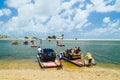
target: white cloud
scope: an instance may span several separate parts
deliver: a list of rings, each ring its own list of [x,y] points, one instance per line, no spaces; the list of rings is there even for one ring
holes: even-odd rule
[[[78,23],[83,20],[87,18],[89,14],[86,10],[77,9],[76,14],[74,18],[75,22]]]
[[[60,0],[54,0],[53,2],[50,0],[35,0],[35,1],[34,5],[31,0],[16,0],[18,1],[14,0],[7,0],[6,3],[9,7],[11,7],[15,8],[19,10],[22,10],[23,13],[28,12],[26,13],[30,13],[28,14],[35,12],[33,13],[37,13],[41,15],[47,15],[47,16],[51,15],[55,15],[57,11],[56,11],[60,4]]]
[[[82,25],[86,23],[86,20],[82,22],[78,21],[81,19],[83,20],[83,19],[87,18],[86,13],[84,16],[84,11],[81,12],[81,13],[83,17],[79,19],[77,17],[79,16],[80,12],[76,12],[76,17],[72,23],[70,17],[71,16],[73,12],[74,11],[70,9],[73,4],[77,1],[83,2],[85,0],[77,0],[75,1],[73,0],[70,2],[63,3],[60,7],[60,0],[55,0],[53,5],[53,1],[52,3],[51,0],[36,0],[34,4],[29,2],[32,2],[29,0],[30,1],[23,0],[19,1],[11,0],[7,0],[6,3],[7,3],[9,7],[13,7],[17,9],[18,13],[18,16],[14,17],[11,19],[9,21],[6,25],[4,25],[5,27],[3,29],[7,28],[6,32],[10,32],[15,31],[20,33],[21,32],[48,32],[49,34],[49,30],[57,32],[61,32],[65,30],[68,32],[72,30],[75,26],[76,20],[78,24],[82,26]],[[66,12],[63,14],[59,16],[58,14],[59,10],[63,10],[61,9],[66,9]],[[51,18],[49,22],[45,25],[41,24],[44,23],[46,21],[49,16],[51,16]],[[68,19],[64,19],[63,17],[67,16],[68,16]],[[10,25],[13,27],[8,27]],[[64,16],[62,17],[60,16]]]
[[[119,20],[114,20],[109,22],[108,25],[109,26],[112,28],[115,28],[119,26],[120,24],[120,20],[118,19]]]
[[[49,16],[56,15],[58,9],[60,5],[60,0],[53,0],[55,1],[47,0],[36,0],[35,2],[35,6],[34,6],[36,10],[36,12],[40,14]]]
[[[86,5],[84,3],[85,0],[72,0],[69,2],[62,3],[62,4],[59,9],[60,10],[65,10],[60,16],[63,18],[68,18],[66,19],[65,19],[64,23],[67,21],[65,20],[69,20],[71,24],[68,24],[68,26],[71,26],[72,24],[72,28],[70,28],[70,30],[75,29],[79,30],[77,31],[82,31],[83,26],[84,27],[87,27],[89,23],[87,17],[88,19],[89,14],[93,11],[93,5],[91,4],[87,4],[86,6],[86,10],[82,10],[81,8]],[[74,8],[73,10],[72,6],[77,2],[80,2],[79,8]],[[73,16],[71,21],[71,15],[74,15],[74,18]]]
[[[5,29],[6,33],[10,33],[9,34],[13,32],[16,32],[22,34],[22,33],[31,32],[36,32],[34,33],[41,32],[47,32],[50,31],[46,28],[48,27],[43,26],[43,24],[41,23],[43,23],[47,20],[49,16],[52,16],[57,14],[57,8],[58,8],[60,4],[60,0],[55,0],[53,5],[53,2],[50,0],[35,0],[35,3],[34,4],[29,2],[31,2],[31,0],[7,0],[6,3],[9,7],[14,7],[18,12],[18,16],[14,17],[11,18],[7,23],[3,25],[2,31],[4,31]]]
[[[74,11],[71,9],[69,9],[67,10],[59,16],[63,17],[61,18],[66,18],[64,17],[69,18],[70,18],[70,17],[73,13]]]
[[[94,6],[91,4],[87,4],[86,7],[87,11],[90,12],[94,11]]]
[[[103,21],[105,24],[105,26],[108,26],[110,28],[115,28],[119,27],[120,21],[120,19],[116,19],[111,21],[110,18],[111,17],[105,17],[103,20]]]
[[[27,4],[31,2],[31,0],[6,0],[6,2],[5,2],[9,7],[18,8]]]
[[[116,0],[116,4],[114,6],[114,11],[120,12],[120,0]]]
[[[93,32],[98,35],[100,35],[107,32],[109,30],[106,28],[96,28],[98,29],[94,29]]]
[[[105,35],[109,36],[109,35],[115,35],[116,33],[120,33],[120,26],[119,25],[120,25],[120,19],[114,20],[113,21],[110,21],[109,18],[106,17],[106,18],[103,19],[103,22],[105,20],[105,23],[103,25],[105,25],[104,27],[96,28],[89,32],[85,33],[84,35],[93,35],[93,36],[96,35],[96,36],[100,36],[101,35],[104,36]],[[106,20],[105,19],[106,19]]]
[[[102,0],[91,0],[91,1],[94,5],[95,10],[98,12],[108,12],[115,11],[120,12],[120,6],[119,8],[120,4],[120,0],[107,0],[108,1]],[[115,1],[115,4],[111,5],[106,5],[109,3],[113,3],[113,1]]]
[[[85,0],[71,0],[71,2],[85,2]]]
[[[106,6],[106,5],[104,0],[91,0],[94,5],[95,10],[98,12],[106,12],[114,10],[113,9],[113,7],[111,6]]]
[[[85,0],[72,0],[69,2],[62,3],[60,6],[60,0],[55,0],[54,3],[49,0],[35,0],[35,4],[31,3],[31,0],[26,1],[26,0],[17,1],[15,0],[7,0],[6,3],[7,3],[9,7],[13,7],[17,9],[18,13],[18,16],[12,18],[4,25],[4,29],[3,27],[2,30],[3,32],[6,28],[6,33],[9,33],[16,32],[20,34],[27,33],[25,32],[45,33],[58,32],[62,32],[64,31],[69,32],[73,30],[74,28],[79,29],[79,32],[82,28],[82,27],[89,23],[87,19],[87,18],[92,10],[92,8],[93,6],[89,4],[86,6],[87,10],[75,9],[71,9],[71,8],[77,1],[81,2],[82,5]],[[65,12],[59,16],[58,13],[65,8]],[[75,15],[72,22],[71,17],[71,16],[74,12],[75,14]],[[51,16],[50,20],[44,25],[43,23],[47,22],[45,21]],[[69,17],[66,19],[64,19],[64,17]],[[10,27],[11,26],[13,27]]]
[[[86,27],[87,27],[93,23],[88,22],[83,26]]]
[[[11,13],[11,10],[9,9],[1,9],[0,12],[0,16],[7,15],[8,17]]]
[[[66,32],[77,31],[78,33],[81,32],[87,32],[82,30],[87,28],[85,27],[89,27],[92,23],[91,24],[88,20],[89,15],[90,17],[90,13],[95,11],[100,12],[106,12],[115,11],[119,11],[119,6],[120,4],[119,0],[116,0],[116,3],[112,5],[105,5],[111,2],[111,0],[106,0],[108,1],[102,0],[92,0],[90,1],[94,4],[87,3],[83,3],[87,0],[71,0],[67,2],[61,3],[60,4],[60,0],[52,0],[54,1],[48,0],[34,0],[34,3],[32,3],[32,0],[6,0],[6,5],[7,3],[8,7],[12,7],[16,9],[18,13],[17,16],[13,16],[12,18],[8,20],[8,22],[4,24],[2,22],[3,28],[2,26],[1,31],[5,31],[5,33],[12,34],[12,33],[22,34],[31,32],[31,34],[36,33],[34,34],[41,33],[54,33],[56,34],[62,32]],[[117,26],[120,25],[120,20],[110,21],[110,17],[106,17],[103,19],[104,25],[104,26],[91,30],[92,31],[84,34],[86,35],[91,34],[98,35],[107,34],[107,32],[112,33],[118,32],[119,28],[115,26]],[[80,2],[80,5],[75,8],[72,8],[73,4],[74,6],[76,2]],[[4,16],[8,14],[4,12]],[[3,10],[0,14],[3,15]],[[64,10],[63,13],[61,11],[62,10]],[[61,12],[61,14],[59,14],[60,12]],[[118,1],[119,3],[117,3]]]
[[[57,15],[53,17],[52,17],[50,21],[48,22],[46,26],[49,30],[50,33],[51,31],[54,32],[61,32],[65,31],[68,32],[72,30],[74,26],[72,22],[71,23],[70,19],[66,19],[68,20],[62,18],[58,15]]]
[[[84,4],[85,0],[70,0],[69,2],[65,2],[61,4],[60,9],[62,10],[63,9],[67,10],[71,8],[76,2],[80,2],[79,8],[82,8],[84,6],[83,2]]]
[[[35,33],[33,32],[37,33],[40,32],[38,33],[42,32],[42,33],[46,32],[46,28],[41,24],[37,22],[38,23],[33,22],[36,21],[34,19],[24,20],[22,18],[16,17],[14,17],[10,20],[9,21],[7,24],[6,23],[2,29],[2,31],[3,31],[8,34],[10,34],[14,32],[15,33],[20,34],[29,33],[27,32]]]
[[[4,23],[4,28],[3,26],[2,31],[5,31],[5,33],[10,32],[12,32],[17,29],[17,26],[16,25],[18,24],[17,19],[19,18],[13,17],[12,19],[5,24]]]
[[[76,14],[74,18],[73,17],[74,24],[77,26],[75,27],[81,31],[80,29],[82,29],[82,27],[87,27],[84,25],[89,23],[87,17],[88,19],[89,14],[90,14],[89,10],[85,10],[77,9],[76,12]]]
[[[110,21],[110,17],[105,17],[103,20],[104,23],[109,23]]]

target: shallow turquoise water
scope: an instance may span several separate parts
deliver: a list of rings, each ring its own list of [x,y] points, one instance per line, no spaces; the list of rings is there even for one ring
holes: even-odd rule
[[[60,41],[64,44],[65,44],[65,47],[62,47],[56,46],[56,40],[53,40],[49,42],[45,40],[44,41],[43,39],[42,44],[40,44],[40,41],[35,41],[36,44],[40,46],[42,47],[40,48],[53,48],[56,52],[57,53],[61,52],[62,50],[62,52],[68,48],[78,47],[78,45],[81,49],[83,54],[86,55],[87,52],[91,52],[93,55],[93,56],[98,64],[105,64],[116,65],[120,65],[120,41],[103,41],[87,40],[64,40]],[[29,41],[29,45],[23,45],[23,41],[22,40],[18,41],[20,43],[17,45],[11,45],[12,41],[8,40],[0,40],[0,60],[22,60],[26,59],[28,60],[32,60],[36,59],[37,49],[37,47],[32,48],[31,46],[30,48],[31,44]]]

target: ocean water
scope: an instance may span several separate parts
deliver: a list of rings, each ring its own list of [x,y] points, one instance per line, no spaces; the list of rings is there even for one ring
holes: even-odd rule
[[[119,41],[107,40],[109,41],[105,40],[61,40],[61,43],[65,44],[65,47],[62,47],[56,46],[56,40],[53,40],[49,42],[50,41],[44,40],[42,41],[42,45],[39,40],[34,42],[39,46],[41,46],[41,48],[51,48],[55,50],[57,54],[64,51],[69,48],[78,47],[78,45],[81,49],[83,54],[86,55],[87,52],[93,53],[92,54],[96,61],[98,65],[100,64],[104,65],[113,66],[120,66],[120,41],[118,40]],[[31,47],[31,43],[30,40],[28,45],[23,45],[23,41],[21,40],[17,41],[20,43],[17,45],[12,45],[12,41],[10,40],[0,40],[0,61],[4,61],[17,60],[35,60],[36,58],[37,51],[37,47]]]

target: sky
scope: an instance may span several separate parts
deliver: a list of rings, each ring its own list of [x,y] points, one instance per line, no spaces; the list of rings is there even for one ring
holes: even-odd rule
[[[45,38],[49,36],[56,35],[57,37],[61,37],[62,34],[64,34],[64,38],[70,38],[89,39],[120,39],[120,0],[0,0],[0,35],[6,35],[9,37],[14,37],[19,38],[27,36],[39,37],[40,38]]]

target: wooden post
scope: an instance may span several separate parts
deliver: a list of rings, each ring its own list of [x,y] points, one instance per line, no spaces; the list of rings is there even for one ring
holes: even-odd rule
[[[40,40],[40,44],[42,44],[42,39],[38,39]]]

